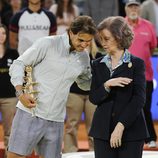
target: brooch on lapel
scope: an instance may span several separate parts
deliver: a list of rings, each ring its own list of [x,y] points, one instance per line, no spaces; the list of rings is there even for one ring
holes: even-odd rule
[[[129,62],[128,64],[128,68],[131,68],[132,66],[132,62]]]

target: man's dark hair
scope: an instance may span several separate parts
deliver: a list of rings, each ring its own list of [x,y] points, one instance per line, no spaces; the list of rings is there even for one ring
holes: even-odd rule
[[[97,30],[96,31],[96,26],[92,18],[88,16],[78,16],[78,18],[77,16],[71,24],[69,30],[70,30],[74,33],[72,34],[76,34],[80,32],[83,33],[85,33],[93,35],[95,34]]]

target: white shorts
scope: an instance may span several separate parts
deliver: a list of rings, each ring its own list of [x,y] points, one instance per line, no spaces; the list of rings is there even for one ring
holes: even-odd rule
[[[47,121],[38,117],[32,117],[32,115],[20,109],[17,109],[17,111],[13,121],[11,132],[9,140],[8,151],[19,155],[26,156],[31,155],[34,148],[37,153],[45,158],[61,158],[62,143],[63,137],[63,131],[64,123],[62,122]]]

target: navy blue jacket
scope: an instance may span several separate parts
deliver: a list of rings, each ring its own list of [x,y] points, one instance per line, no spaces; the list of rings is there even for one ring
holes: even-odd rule
[[[133,141],[142,140],[148,137],[148,133],[145,121],[143,110],[145,103],[145,91],[146,85],[145,76],[144,71],[145,73],[145,68],[143,60],[133,56],[131,56],[132,67],[129,66],[128,63],[124,63],[115,70],[112,76],[110,76],[110,72],[108,68],[105,63],[101,63],[102,57],[94,61],[92,67],[92,81],[90,93],[89,97],[91,102],[97,106],[93,119],[91,129],[89,135],[93,137],[105,140],[109,140],[112,132],[119,121],[126,127],[123,133],[122,141]],[[118,77],[128,77],[134,80],[128,85],[124,87],[113,87],[109,93],[104,89],[104,83],[111,78],[115,78]]]

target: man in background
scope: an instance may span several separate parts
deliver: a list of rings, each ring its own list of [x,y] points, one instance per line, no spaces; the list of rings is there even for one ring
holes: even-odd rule
[[[24,53],[24,51],[30,47],[36,40],[42,37],[50,35],[55,35],[56,33],[57,27],[56,20],[55,16],[51,12],[44,9],[42,7],[43,0],[28,0],[28,6],[29,7],[25,8],[13,16],[12,20],[11,18],[9,36],[10,36],[9,40],[10,46],[11,48],[18,49],[18,51],[20,55]]]
[[[145,70],[146,80],[146,102],[144,107],[144,111],[147,125],[150,136],[146,141],[149,147],[156,147],[156,135],[152,119],[151,108],[152,97],[153,87],[153,72],[151,60],[151,57],[155,48],[157,44],[156,33],[154,28],[151,22],[144,19],[140,17],[140,3],[134,0],[130,0],[132,1],[127,2],[125,7],[126,15],[127,15],[126,19],[129,25],[130,25],[132,29],[134,34],[134,38],[131,46],[129,49],[130,52],[134,55],[144,60],[145,64],[146,72]]]

